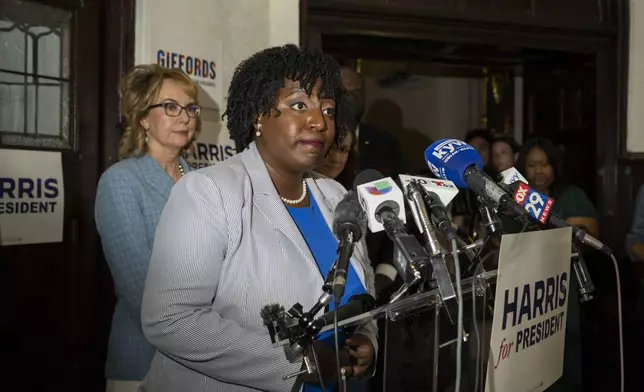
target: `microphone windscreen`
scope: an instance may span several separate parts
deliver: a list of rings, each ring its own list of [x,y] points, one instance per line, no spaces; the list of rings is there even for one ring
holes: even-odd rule
[[[455,139],[442,139],[429,146],[425,151],[425,159],[432,172],[439,178],[451,181],[459,188],[468,188],[468,184],[465,180],[464,175],[467,168],[473,165],[480,169],[482,168],[482,161],[477,151],[470,145],[462,141]]]
[[[357,174],[354,181],[353,186],[354,191],[358,186],[384,178],[383,174],[377,170],[373,169],[366,169]]]
[[[498,183],[502,183],[503,181],[503,177],[502,173],[490,165],[485,165],[484,167],[483,165],[483,170],[486,174],[492,178],[494,182]]]
[[[354,242],[359,241],[366,229],[367,223],[367,218],[355,192],[351,189],[345,196],[336,206],[333,216],[333,233],[338,238],[344,230],[352,230],[354,237]]]

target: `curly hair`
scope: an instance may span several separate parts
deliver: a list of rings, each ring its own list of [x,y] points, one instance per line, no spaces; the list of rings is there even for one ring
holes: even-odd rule
[[[156,64],[148,64],[144,65],[137,65],[122,78],[119,84],[119,94],[122,104],[122,111],[124,118],[124,130],[119,142],[118,151],[119,160],[135,156],[141,156],[147,152],[147,144],[145,143],[146,131],[140,123],[147,115],[149,106],[153,105],[161,89],[164,80],[171,79],[183,85],[186,93],[198,104],[198,89],[194,82],[180,69],[174,69],[166,68]],[[197,128],[192,140],[185,146],[181,153],[185,155],[192,154],[193,142],[201,131],[201,120],[197,117]]]
[[[302,88],[310,95],[317,81],[321,82],[319,95],[329,96],[336,104],[335,122],[336,126],[335,142],[340,145],[346,131],[355,125],[352,100],[341,82],[339,65],[332,57],[319,51],[288,44],[280,47],[272,47],[256,53],[239,64],[234,73],[228,92],[227,108],[221,119],[227,118],[227,127],[238,152],[242,152],[252,141],[254,124],[260,115],[270,115],[272,109],[278,117],[281,113],[276,109],[278,89],[283,87],[286,80],[299,81]]]

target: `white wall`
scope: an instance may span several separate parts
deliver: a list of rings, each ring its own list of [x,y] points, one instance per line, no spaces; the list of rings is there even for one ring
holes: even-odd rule
[[[636,0],[630,0],[630,22],[629,53],[629,69],[627,115],[627,150],[630,152],[644,152],[644,109],[644,67],[644,2]]]
[[[235,68],[240,62],[261,49],[288,43],[299,44],[299,0],[137,0],[135,63],[156,63],[158,59],[157,53],[160,49],[171,54],[161,56],[162,62],[168,58],[171,65],[182,66],[188,72],[187,65],[205,62],[213,63],[216,76],[199,74],[193,71],[191,75],[200,86],[200,102],[205,109],[202,115],[203,128],[198,147],[199,155],[196,160],[198,165],[215,163],[231,156],[234,152],[234,144],[228,137],[228,133],[220,119],[225,106],[225,97]]]

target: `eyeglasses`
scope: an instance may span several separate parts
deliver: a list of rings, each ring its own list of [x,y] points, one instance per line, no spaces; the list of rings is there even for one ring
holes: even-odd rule
[[[174,102],[165,102],[163,103],[155,104],[148,107],[148,110],[159,107],[163,107],[167,115],[171,117],[176,117],[180,116],[182,111],[185,110],[188,117],[193,118],[199,118],[201,111],[201,107],[197,105],[191,104],[193,105],[183,106]]]

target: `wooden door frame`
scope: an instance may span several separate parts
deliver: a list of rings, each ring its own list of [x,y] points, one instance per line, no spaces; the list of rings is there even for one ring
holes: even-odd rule
[[[598,213],[601,226],[609,229],[603,231],[602,236],[618,255],[623,255],[623,239],[627,228],[622,220],[631,202],[614,198],[615,187],[627,188],[628,177],[618,176],[619,158],[624,156],[625,116],[628,56],[628,5],[625,1],[619,2],[618,29],[604,28],[594,31],[567,30],[535,26],[528,27],[422,17],[413,15],[391,14],[387,15],[355,10],[351,12],[337,8],[310,8],[307,0],[301,0],[301,10],[307,14],[302,20],[305,26],[301,26],[301,43],[316,47],[321,47],[321,30],[325,34],[360,35],[427,40],[450,43],[466,43],[517,47],[548,50],[555,50],[594,55],[596,59],[597,107],[603,109],[597,111],[597,127],[595,136],[597,140],[596,169],[599,176],[596,187]]]

